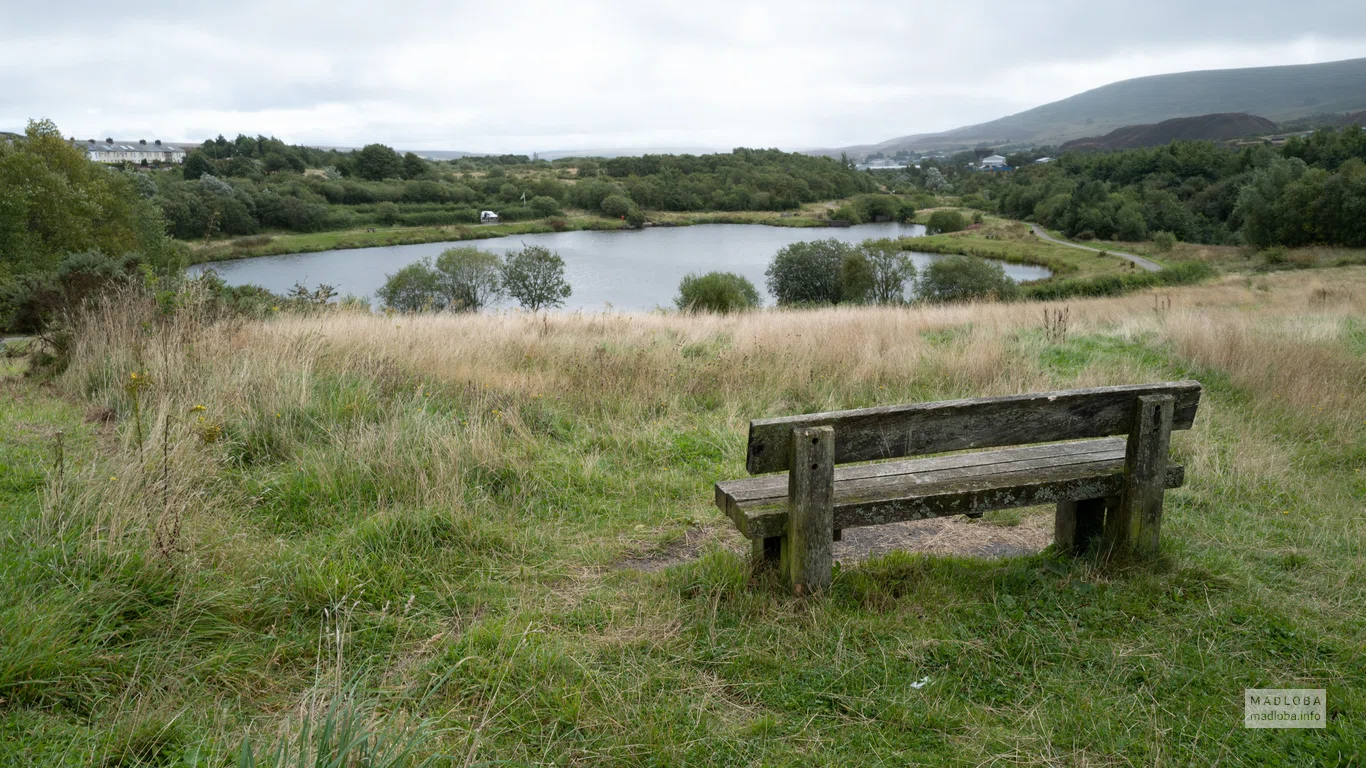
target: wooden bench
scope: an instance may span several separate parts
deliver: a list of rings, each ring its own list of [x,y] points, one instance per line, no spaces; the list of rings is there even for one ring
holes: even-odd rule
[[[826,588],[832,579],[832,545],[846,528],[961,514],[977,517],[990,510],[1056,503],[1055,545],[1075,552],[1099,536],[1109,545],[1148,552],[1157,549],[1164,490],[1183,485],[1185,468],[1168,462],[1170,431],[1192,427],[1202,391],[1199,381],[1108,387],[883,407],[755,420],[750,423],[746,469],[752,475],[780,473],[716,483],[715,503],[752,542],[756,561],[777,564],[786,581],[798,595]],[[840,465],[986,448],[999,449],[851,466]]]

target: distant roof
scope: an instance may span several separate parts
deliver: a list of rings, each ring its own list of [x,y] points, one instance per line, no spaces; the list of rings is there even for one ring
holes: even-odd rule
[[[985,158],[980,162],[984,165],[1004,165],[1006,162],[1006,158],[1000,155],[992,155]]]
[[[183,152],[184,150],[178,147],[164,143],[159,145],[152,142],[142,144],[135,142],[110,142],[90,140],[84,141],[72,140],[73,144],[91,151],[126,152],[139,151],[155,152],[176,151]]]
[[[1044,157],[1036,160],[1035,159],[1035,163],[1048,163],[1053,161],[1053,158],[1049,157]]]

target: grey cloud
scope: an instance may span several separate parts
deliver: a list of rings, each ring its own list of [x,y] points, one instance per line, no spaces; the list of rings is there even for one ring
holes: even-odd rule
[[[1090,2],[1063,0],[1025,5],[997,0],[973,6],[857,0],[834,5],[813,0],[756,3],[726,0],[656,3],[622,0],[498,3],[397,0],[380,7],[360,0],[256,0],[198,5],[111,7],[82,0],[46,5],[0,1],[0,128],[13,130],[29,117],[50,116],[70,134],[108,135],[147,130],[167,139],[202,140],[206,133],[272,133],[290,141],[356,144],[379,140],[398,145],[524,151],[528,146],[735,145],[826,146],[877,140],[990,119],[1116,79],[1182,69],[1275,64],[1366,55],[1366,5],[1335,2]]]

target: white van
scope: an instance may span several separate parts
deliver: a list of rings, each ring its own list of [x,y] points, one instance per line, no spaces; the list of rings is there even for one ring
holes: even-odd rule
[[[486,210],[481,212],[480,217],[480,223],[495,223],[499,221],[499,215],[495,212]]]

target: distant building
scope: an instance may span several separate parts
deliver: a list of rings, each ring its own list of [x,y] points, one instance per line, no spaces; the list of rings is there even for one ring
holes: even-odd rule
[[[1053,162],[1054,159],[1050,157],[1044,157],[1033,161],[1037,164],[1045,164]]]
[[[996,154],[983,158],[980,162],[979,168],[986,171],[1005,170],[1010,170],[1005,157]]]
[[[903,163],[899,163],[891,159],[883,159],[875,160],[864,163],[856,164],[855,170],[894,170],[905,169],[907,166]]]
[[[74,145],[83,150],[91,161],[112,164],[130,162],[135,164],[170,163],[182,163],[187,155],[182,148],[164,144],[159,140],[149,143],[144,140],[137,142],[115,142],[107,139],[101,142],[91,139],[84,143],[72,141]]]

